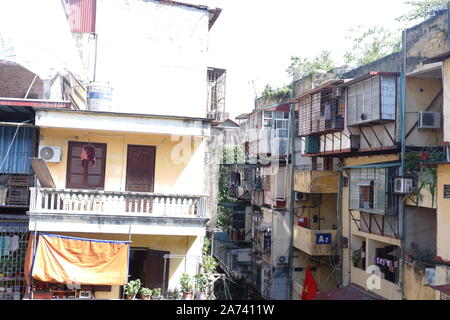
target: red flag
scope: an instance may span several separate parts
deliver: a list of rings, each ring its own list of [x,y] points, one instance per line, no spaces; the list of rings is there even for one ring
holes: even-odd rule
[[[304,300],[313,300],[316,298],[317,294],[317,289],[318,291],[317,285],[313,276],[309,268],[310,267],[307,267],[303,285],[303,287],[301,299]]]

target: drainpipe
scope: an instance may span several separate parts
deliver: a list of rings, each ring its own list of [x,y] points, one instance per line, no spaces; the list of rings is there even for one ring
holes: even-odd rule
[[[400,102],[400,123],[401,155],[401,164],[399,170],[400,176],[404,177],[405,173],[404,171],[405,151],[405,147],[406,143],[405,138],[405,115],[406,81],[407,59],[406,57],[407,53],[406,30],[404,30],[402,35],[403,49],[403,62],[400,80],[401,93]],[[404,204],[403,197],[400,196],[398,202],[399,200],[399,226],[400,248],[400,261],[399,266],[401,266],[399,269],[399,280],[401,295],[402,299],[405,299],[404,294],[404,272],[403,268],[404,256],[404,241],[405,219],[404,213],[405,209]]]
[[[291,163],[289,172],[290,184],[290,200],[289,205],[290,225],[290,229],[291,235],[289,250],[289,290],[288,288],[289,300],[293,299],[292,298],[292,287],[293,283],[292,279],[293,269],[293,252],[294,230],[295,204],[294,178],[295,156],[295,134],[296,130],[295,125],[295,104],[291,103],[290,107],[289,140],[289,146],[288,150],[291,157]],[[294,86],[294,81],[293,84],[292,91]],[[292,98],[292,92],[290,97]]]
[[[339,257],[339,261],[337,267],[337,276],[338,284],[343,285],[343,258],[342,235],[342,231],[343,227],[342,218],[342,200],[343,178],[343,171],[339,169],[339,180],[337,200],[337,222],[336,245],[338,252]]]

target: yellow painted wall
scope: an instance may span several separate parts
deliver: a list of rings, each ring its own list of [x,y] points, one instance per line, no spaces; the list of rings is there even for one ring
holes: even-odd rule
[[[428,286],[424,285],[424,272],[420,272],[413,266],[408,264],[404,264],[404,295],[407,300],[435,300],[435,290]]]
[[[326,261],[327,258],[323,258],[320,262],[314,262],[307,256],[296,249],[294,249],[293,258],[294,256],[293,265],[294,268],[304,268],[304,271],[297,271],[293,272],[292,276],[293,282],[292,300],[300,300],[303,287],[303,283],[305,276],[306,271],[306,267],[317,267],[316,271],[311,271],[314,277],[318,286],[318,292],[327,291],[333,289],[337,287],[337,278],[332,267]]]
[[[437,234],[437,256],[439,256],[445,260],[450,260],[450,199],[444,199],[444,185],[450,185],[450,165],[438,165],[437,168]]]
[[[67,163],[68,141],[76,141],[107,144],[107,156],[105,178],[105,190],[112,191],[124,191],[126,184],[127,145],[136,145],[156,146],[155,183],[154,192],[162,193],[203,194],[204,170],[204,142],[199,138],[189,137],[184,141],[180,136],[179,140],[173,141],[171,135],[158,135],[109,132],[81,130],[42,128],[40,132],[40,146],[62,146],[62,158],[60,163],[47,163],[57,188],[65,188]]]
[[[298,192],[311,193],[337,193],[338,189],[338,173],[335,171],[296,171],[294,178],[294,190]]]
[[[352,243],[352,235],[357,236],[367,243],[369,239],[383,242],[387,245],[391,244],[396,245],[400,245],[400,240],[374,235],[362,232],[359,232],[355,223],[352,219],[349,210],[349,187],[344,187],[342,193],[343,236],[349,239],[349,248],[343,248],[343,281],[344,285],[354,283],[363,287],[366,287],[366,280],[368,275],[363,270],[353,267],[353,264],[351,260],[352,249],[358,249],[361,247],[361,243]],[[353,166],[367,164],[371,164],[395,161],[399,160],[399,154],[392,154],[388,155],[366,156],[347,158],[344,161],[344,166]],[[373,292],[385,298],[398,298],[398,296],[395,292],[396,285],[384,280],[386,283],[384,290],[377,290]],[[360,216],[358,211],[352,211],[353,218],[357,220],[361,217]],[[348,170],[343,170],[344,177],[348,177]]]
[[[450,142],[450,97],[448,93],[449,91],[450,93],[450,59],[447,59],[443,61],[442,73],[443,73],[443,86],[444,94],[443,108],[444,128],[444,141],[446,142]]]
[[[138,247],[164,251],[168,251],[172,254],[188,255],[197,256],[201,256],[203,241],[202,237],[176,236],[138,235],[135,234],[130,237],[132,242],[131,247]],[[176,286],[180,291],[179,279],[182,273],[186,272],[192,275],[196,275],[199,260],[192,258],[177,258],[175,259],[170,259],[169,274],[169,290],[173,290]],[[101,234],[79,233],[57,233],[64,234],[69,236],[85,238],[124,241],[128,241],[128,235],[124,234]],[[96,298],[103,299],[119,299],[119,286],[114,286],[111,292],[100,292],[96,293]]]

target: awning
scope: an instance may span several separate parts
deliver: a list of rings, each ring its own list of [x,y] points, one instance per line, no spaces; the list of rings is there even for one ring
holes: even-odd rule
[[[124,285],[127,281],[129,242],[119,241],[100,240],[79,238],[50,234],[38,234],[36,250],[33,260],[34,235],[30,236],[25,266],[25,271],[26,283],[30,283],[31,278],[45,282],[72,284],[109,285]]]
[[[29,218],[27,215],[15,215],[4,214],[0,215],[0,232],[28,232],[28,228]]]
[[[450,284],[445,284],[445,285],[429,286],[435,290],[439,291],[444,294],[449,295],[450,295]]]
[[[357,288],[356,286],[350,285],[349,286],[333,289],[328,291],[320,292],[317,295],[316,300],[384,300],[383,298],[375,294],[369,292],[361,288]]]

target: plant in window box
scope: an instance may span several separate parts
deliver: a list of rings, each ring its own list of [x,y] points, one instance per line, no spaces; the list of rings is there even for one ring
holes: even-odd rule
[[[358,250],[354,250],[352,254],[352,258],[353,264],[354,267],[358,267],[359,264],[361,260],[361,249],[356,249]]]
[[[152,296],[152,290],[148,288],[141,288],[140,292],[143,300],[150,300]]]
[[[139,279],[137,279],[135,280],[130,281],[125,285],[124,289],[128,300],[134,300],[136,296],[139,292],[141,285],[141,283]]]
[[[188,300],[192,299],[191,298],[193,286],[192,285],[192,280],[190,276],[188,274],[184,273],[183,273],[180,278],[180,283],[181,289],[183,293],[183,299]]]
[[[162,299],[161,292],[162,291],[161,288],[154,288],[152,291],[152,299],[155,300],[160,300]]]

